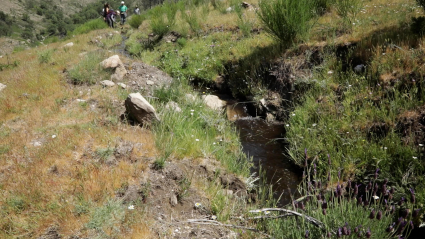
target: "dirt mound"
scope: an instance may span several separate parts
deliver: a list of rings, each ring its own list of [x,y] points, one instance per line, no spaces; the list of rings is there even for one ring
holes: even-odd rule
[[[132,62],[127,68],[128,73],[124,80],[128,82],[126,83],[132,90],[137,91],[142,91],[144,95],[152,95],[153,90],[155,87],[159,87],[163,85],[168,85],[172,82],[172,78],[164,72],[155,67],[146,64],[142,62]]]
[[[138,185],[131,185],[127,187],[125,192],[117,193],[117,197],[127,204],[142,203],[147,206],[147,213],[153,220],[152,230],[160,237],[166,235],[170,235],[174,238],[235,238],[236,234],[232,231],[228,229],[216,227],[212,225],[204,225],[184,223],[189,219],[214,219],[215,217],[211,209],[209,197],[197,186],[202,181],[210,181],[217,177],[209,177],[218,172],[217,167],[206,160],[197,165],[189,160],[181,160],[174,162],[167,162],[166,167],[161,170],[155,170],[154,167],[144,172]],[[238,178],[229,174],[218,175],[219,182],[234,192],[235,195],[246,195],[246,185]]]

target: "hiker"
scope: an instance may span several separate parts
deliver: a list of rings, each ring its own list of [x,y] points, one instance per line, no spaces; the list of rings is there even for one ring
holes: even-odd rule
[[[138,6],[136,6],[134,12],[136,15],[140,15],[140,10]]]
[[[104,21],[107,23],[109,27],[114,28],[115,16],[116,15],[115,11],[111,9],[108,3],[105,3],[104,6],[103,11]]]
[[[121,2],[121,7],[120,5],[119,9],[121,20],[121,25],[123,25],[125,23],[127,15],[127,6],[124,5],[124,1]]]

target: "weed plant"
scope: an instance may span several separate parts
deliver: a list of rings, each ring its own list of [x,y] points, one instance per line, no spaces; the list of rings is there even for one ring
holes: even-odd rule
[[[48,63],[50,62],[52,58],[52,54],[54,50],[49,49],[42,51],[38,52],[38,59],[40,64],[44,63]]]

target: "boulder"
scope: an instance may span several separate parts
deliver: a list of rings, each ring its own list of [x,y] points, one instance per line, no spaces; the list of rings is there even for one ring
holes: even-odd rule
[[[207,106],[215,110],[219,110],[226,106],[226,102],[222,100],[218,97],[214,95],[207,95],[202,97]]]
[[[125,104],[126,110],[130,117],[141,124],[150,122],[154,120],[159,120],[154,107],[139,93],[131,93],[127,98],[125,102]]]
[[[178,104],[176,102],[172,101],[171,101],[167,103],[165,107],[166,109],[175,111],[176,112],[180,112],[182,111]]]
[[[1,82],[0,84],[0,92],[6,88],[6,85],[2,84]]]
[[[104,87],[111,87],[115,86],[115,83],[109,80],[103,80],[105,81],[101,81],[100,84]]]
[[[74,44],[75,43],[71,42],[64,45],[65,48],[66,46],[66,48],[74,46]]]

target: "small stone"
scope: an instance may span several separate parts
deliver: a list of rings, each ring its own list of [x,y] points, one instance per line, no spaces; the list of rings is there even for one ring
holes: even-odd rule
[[[109,80],[103,80],[105,81],[101,81],[100,84],[105,87],[111,87],[115,86],[115,83]]]
[[[124,89],[128,88],[127,87],[127,85],[123,83],[117,83],[117,85]]]
[[[182,112],[181,108],[179,106],[176,102],[172,101],[171,101],[167,103],[165,107],[166,109],[175,111],[176,112]]]
[[[52,135],[52,139],[56,138],[57,136],[56,135]]]
[[[196,97],[194,95],[190,94],[186,94],[185,97],[188,101],[195,101],[196,99]]]
[[[80,99],[75,100],[78,102],[86,102],[86,100]]]
[[[34,147],[38,147],[42,146],[42,143],[38,141],[36,141],[32,143]]]
[[[64,47],[71,47],[75,44],[72,42],[65,44]]]
[[[148,85],[153,85],[156,83],[150,80],[147,80],[146,83]]]
[[[6,88],[6,85],[2,84],[1,82],[0,84],[0,92]]]
[[[170,198],[170,203],[173,207],[177,205],[178,203],[177,196],[173,193]]]

